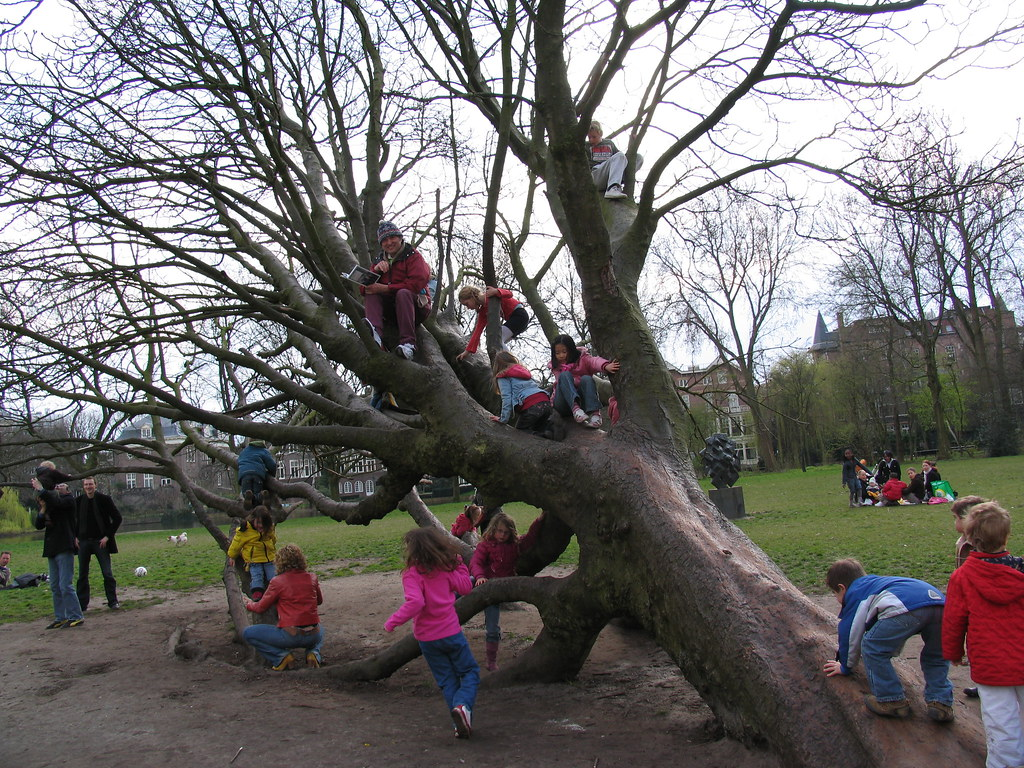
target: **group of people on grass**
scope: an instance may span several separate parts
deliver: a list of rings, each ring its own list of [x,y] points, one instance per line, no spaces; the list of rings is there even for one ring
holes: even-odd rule
[[[827,676],[848,675],[862,659],[871,693],[864,700],[868,710],[883,717],[904,718],[912,715],[911,705],[891,663],[909,637],[920,634],[924,644],[920,657],[927,717],[942,724],[954,720],[953,689],[948,676],[949,664],[965,665],[969,654],[972,680],[978,687],[965,689],[966,695],[979,697],[987,744],[987,768],[1013,768],[1024,765],[1024,558],[1011,555],[1006,549],[1011,527],[1010,514],[996,502],[966,495],[951,504],[955,527],[960,536],[956,544],[956,566],[945,593],[933,585],[918,579],[867,574],[858,560],[837,560],[828,570],[825,582],[840,604],[837,657],[823,664]]]
[[[864,461],[855,457],[853,449],[847,448],[844,452],[842,464],[842,486],[849,491],[849,507],[868,506],[892,506],[928,503],[934,498],[946,500],[944,496],[937,496],[934,484],[941,481],[941,475],[934,460],[924,459],[920,472],[911,467],[907,469],[908,483],[902,480],[901,466],[891,450],[885,450],[882,458],[872,472]]]

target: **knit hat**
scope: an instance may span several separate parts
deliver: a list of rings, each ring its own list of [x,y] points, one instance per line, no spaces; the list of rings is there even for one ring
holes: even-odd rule
[[[378,227],[377,237],[378,243],[382,243],[384,239],[393,236],[397,236],[404,239],[402,232],[397,227],[394,223],[386,220],[381,220]]]

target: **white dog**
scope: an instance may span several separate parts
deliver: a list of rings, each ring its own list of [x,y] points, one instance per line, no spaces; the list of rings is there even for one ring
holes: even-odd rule
[[[188,539],[186,532],[183,532],[179,535],[175,536],[173,535],[168,537],[168,541],[174,542],[176,546],[180,544],[187,543]]]
[[[134,572],[137,577],[141,577],[146,576],[148,572],[146,568],[142,566],[138,566]]]

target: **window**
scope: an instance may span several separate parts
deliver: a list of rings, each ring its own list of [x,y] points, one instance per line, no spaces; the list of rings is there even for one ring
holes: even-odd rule
[[[730,411],[740,411],[740,403],[738,395],[734,393],[728,394],[728,404]]]
[[[137,481],[136,480],[136,473],[126,473],[126,487],[128,490],[132,490],[136,488]]]
[[[196,463],[197,459],[197,450],[195,446],[188,446],[185,450],[185,459],[187,463]]]
[[[143,488],[148,489],[153,489],[153,480],[154,476],[150,473],[143,473]]]
[[[683,395],[682,393],[682,400],[684,405],[688,408],[690,407],[690,396],[688,393],[684,393]]]
[[[375,489],[375,485],[373,479],[368,479],[365,484],[366,492],[369,495],[373,493]]]
[[[342,485],[342,494],[346,495],[350,495],[354,492],[353,483],[350,481],[345,481]]]
[[[167,477],[162,477],[160,481],[160,485],[165,487],[169,486],[173,483],[172,482],[171,478]]]
[[[701,382],[703,386],[709,386],[712,384],[712,380],[711,376],[704,376]]]
[[[725,371],[720,371],[717,375],[717,380],[719,384],[727,384],[728,380],[728,377]]]
[[[153,434],[151,425],[147,425],[142,427],[141,428],[140,433],[142,438],[152,438]]]
[[[956,351],[954,345],[946,345],[945,350],[947,359],[951,362],[955,362],[956,358]]]
[[[354,482],[354,493],[363,493],[364,485],[362,481],[358,480]]]
[[[300,467],[300,461],[296,459],[290,459],[289,462],[289,477],[294,478],[299,477]]]

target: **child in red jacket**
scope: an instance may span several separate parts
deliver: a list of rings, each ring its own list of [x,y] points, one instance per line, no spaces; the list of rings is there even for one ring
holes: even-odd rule
[[[515,521],[502,511],[493,515],[480,542],[475,549],[470,568],[476,586],[480,586],[492,578],[501,578],[515,575],[516,565],[521,554],[531,548],[537,537],[544,515],[543,510],[523,537],[518,537]],[[485,607],[485,630],[487,669],[492,672],[498,669],[496,660],[501,637],[500,624],[500,603]]]
[[[965,640],[970,650],[971,676],[979,689],[982,717],[986,732],[988,754],[986,765],[993,767],[1024,765],[1024,730],[1021,718],[1024,711],[1024,573],[1020,573],[1021,558],[1011,556],[1005,549],[1010,531],[1010,515],[995,502],[985,502],[972,508],[964,528],[966,537],[975,548],[968,556],[964,564],[953,572],[948,586],[942,631],[943,656],[958,666],[964,662]]]
[[[482,290],[476,286],[464,286],[459,293],[459,301],[465,307],[476,312],[476,320],[474,330],[464,351],[456,357],[460,360],[477,351],[481,337],[486,327],[488,319],[488,304],[491,299],[500,299],[500,315],[504,322],[501,331],[503,349],[507,349],[507,343],[522,333],[528,326],[530,317],[522,303],[511,291],[489,286]]]
[[[898,478],[893,477],[885,482],[881,489],[880,499],[875,506],[890,506],[899,505],[902,499],[904,491],[908,485]]]

